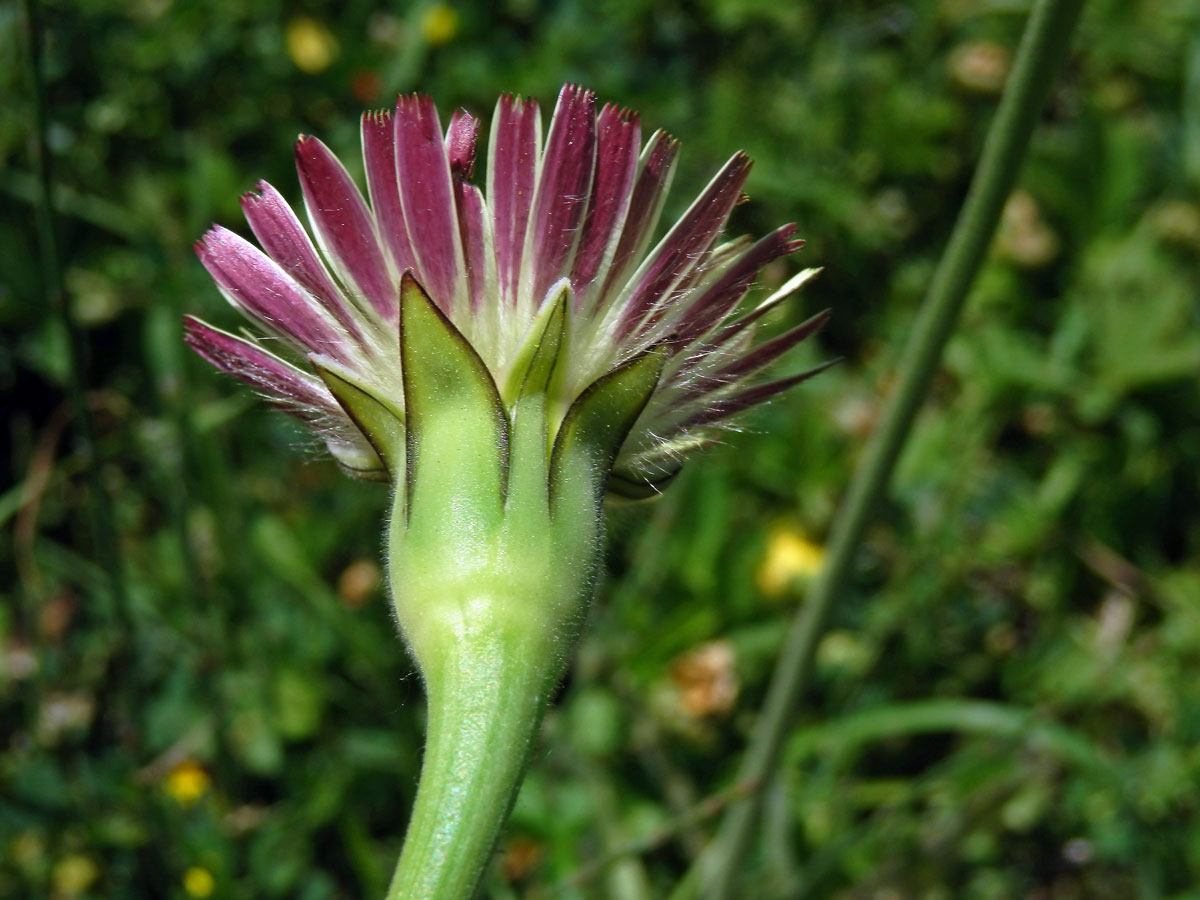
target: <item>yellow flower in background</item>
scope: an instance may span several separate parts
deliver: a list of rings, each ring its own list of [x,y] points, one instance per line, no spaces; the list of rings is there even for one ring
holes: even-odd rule
[[[820,570],[823,564],[825,552],[824,547],[809,540],[799,528],[789,523],[783,523],[771,528],[766,549],[757,571],[756,582],[759,589],[764,595],[774,597],[782,595],[798,580],[810,578]]]
[[[285,36],[287,51],[294,64],[301,70],[309,74],[317,74],[328,68],[337,57],[339,50],[337,39],[324,24],[308,16],[296,16],[289,21],[286,27]]]
[[[90,857],[79,854],[72,854],[61,859],[54,866],[51,877],[55,895],[62,897],[73,897],[85,893],[101,874],[96,864]]]
[[[215,880],[213,875],[205,868],[194,866],[186,870],[183,877],[183,886],[189,896],[197,898],[207,898],[212,894],[215,888]]]
[[[441,45],[449,42],[457,35],[459,24],[459,17],[457,12],[447,4],[439,3],[431,6],[423,14],[420,21],[420,31],[425,43],[432,45]]]
[[[164,788],[167,794],[184,807],[192,807],[210,788],[211,779],[207,772],[193,761],[188,760],[181,763],[172,769],[165,779]]]

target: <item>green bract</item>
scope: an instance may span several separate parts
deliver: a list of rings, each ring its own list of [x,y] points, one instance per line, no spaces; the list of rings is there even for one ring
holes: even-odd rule
[[[469,897],[489,855],[521,773],[535,729],[577,633],[592,588],[600,543],[599,512],[605,474],[629,429],[653,391],[661,369],[661,354],[649,352],[602,378],[579,397],[556,428],[550,423],[547,390],[564,345],[565,304],[555,303],[527,365],[510,415],[492,378],[471,346],[412,279],[405,279],[401,293],[400,334],[407,419],[403,477],[396,490],[389,536],[394,606],[397,619],[424,674],[429,695],[429,735],[420,788],[403,855],[390,897]],[[360,423],[379,415],[382,404],[359,390],[346,392],[347,411]],[[394,458],[399,422],[377,426],[385,459]]]

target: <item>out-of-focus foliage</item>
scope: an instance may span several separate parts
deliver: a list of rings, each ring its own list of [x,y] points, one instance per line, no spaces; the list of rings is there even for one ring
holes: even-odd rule
[[[795,219],[809,242],[799,262],[827,267],[803,301],[770,324],[780,328],[828,304],[837,314],[821,345],[794,366],[839,353],[846,363],[750,418],[747,431],[692,465],[659,502],[615,512],[610,568],[574,669],[546,725],[488,888],[492,897],[662,898],[705,839],[734,769],[788,619],[803,597],[834,509],[889,386],[896,356],[961,200],[1028,6],[1021,2],[820,3],[711,0],[401,4],[77,0],[45,4],[47,84],[64,278],[72,319],[91,352],[84,379],[98,437],[97,481],[113,514],[125,592],[114,594],[102,570],[87,469],[70,422],[67,335],[42,299],[33,216],[32,104],[18,5],[0,6],[0,385],[6,426],[0,516],[0,895],[16,897],[380,897],[397,850],[420,762],[421,684],[392,629],[377,564],[384,493],[346,480],[283,419],[185,353],[179,335],[183,310],[235,323],[188,247],[212,220],[241,229],[237,197],[261,176],[298,198],[289,149],[297,132],[315,133],[352,160],[359,111],[415,89],[486,114],[500,90],[552,99],[561,82],[579,80],[685,139],[675,209],[738,147],[758,160],[736,225],[753,232]],[[818,658],[818,676],[789,743],[756,852],[746,860],[743,897],[1193,898],[1200,879],[1200,213],[1200,16],[1188,0],[1093,0],[979,284]]]

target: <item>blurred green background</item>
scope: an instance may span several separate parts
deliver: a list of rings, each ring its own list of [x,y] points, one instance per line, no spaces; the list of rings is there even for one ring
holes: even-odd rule
[[[671,211],[680,211],[730,153],[744,147],[757,161],[734,229],[756,233],[796,220],[807,248],[763,278],[776,285],[803,264],[826,272],[771,328],[833,306],[832,326],[785,369],[842,354],[846,363],[747,418],[744,433],[692,463],[661,501],[614,511],[609,566],[575,665],[551,714],[487,886],[490,898],[663,898],[710,833],[758,706],[787,620],[803,599],[834,510],[890,385],[896,357],[962,198],[1029,5],[1017,0],[809,3],[769,0],[531,0],[436,4],[77,0],[44,4],[46,85],[69,323],[90,354],[83,375],[96,433],[96,461],[83,456],[69,401],[69,329],[47,304],[38,261],[32,91],[21,6],[0,5],[0,370],[5,425],[0,496],[0,897],[351,898],[383,896],[414,789],[423,732],[420,681],[392,629],[378,565],[384,490],[345,479],[295,426],[184,350],[183,312],[236,324],[189,246],[214,220],[245,233],[237,196],[264,177],[298,200],[290,146],[298,132],[315,133],[356,166],[358,112],[415,89],[487,116],[501,90],[537,95],[548,110],[561,82],[580,81],[685,141]],[[827,636],[739,895],[763,898],[1200,898],[1200,264],[1200,6],[1187,0],[1092,0],[956,337]],[[115,589],[106,544],[121,564]]]

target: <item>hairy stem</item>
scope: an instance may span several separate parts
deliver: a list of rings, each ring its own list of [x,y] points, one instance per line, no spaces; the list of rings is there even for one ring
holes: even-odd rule
[[[436,665],[436,671],[427,671],[429,719],[427,741],[418,794],[399,863],[387,895],[388,900],[464,900],[473,896],[486,867],[518,786],[545,703],[559,670],[544,639],[534,628],[520,634],[494,630],[495,618],[477,614],[491,603],[477,597],[477,607],[453,653]]]
[[[537,725],[579,630],[592,591],[600,547],[602,490],[618,449],[655,388],[662,365],[662,354],[647,353],[614,370],[582,393],[559,424],[548,422],[546,397],[566,331],[566,296],[559,296],[546,319],[507,409],[487,368],[471,346],[410,276],[402,283],[400,327],[404,385],[404,424],[383,401],[334,377],[326,382],[376,445],[397,486],[389,534],[389,571],[396,619],[424,676],[429,702],[429,736],[413,815],[388,900],[471,900],[517,790]]]

